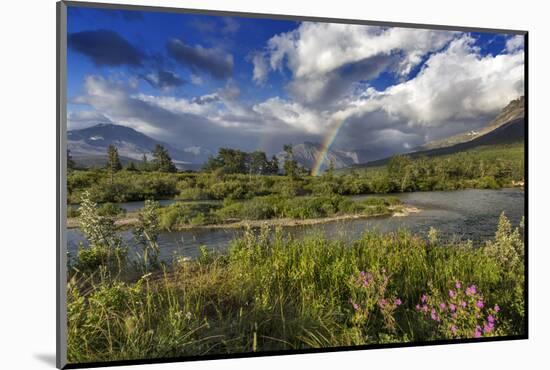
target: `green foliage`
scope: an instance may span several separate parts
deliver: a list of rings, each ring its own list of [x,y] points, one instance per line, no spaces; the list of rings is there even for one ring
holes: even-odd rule
[[[70,206],[67,206],[67,218],[73,218],[78,217],[80,213],[79,214],[78,207],[72,206],[68,205]]]
[[[112,218],[100,215],[96,204],[91,201],[88,194],[84,193],[78,210],[80,230],[84,235],[90,244],[85,248],[82,244],[79,249],[77,261],[75,267],[81,271],[94,271],[102,267],[112,270],[116,268],[120,269],[121,265],[125,262],[127,250],[122,244],[122,240],[118,235]]]
[[[292,179],[295,179],[299,177],[299,170],[297,161],[294,159],[293,152],[293,148],[291,144],[286,144],[288,145],[284,145],[283,151],[284,150],[286,156],[284,164],[284,171],[286,175]]]
[[[492,307],[487,307],[487,303],[475,284],[465,287],[458,279],[454,284],[450,285],[446,291],[442,292],[432,287],[429,294],[423,294],[420,298],[420,302],[416,308],[424,323],[433,339],[445,339],[478,338],[499,335],[500,329],[497,324],[500,310],[500,306],[496,304]]]
[[[128,165],[126,169],[128,170],[126,171],[136,171],[138,170],[134,162],[132,160]]]
[[[107,168],[111,176],[111,183],[113,180],[114,173],[120,171],[122,168],[117,148],[113,145],[109,145],[108,148],[108,157]]]
[[[119,202],[150,199],[177,198],[191,200],[249,199],[255,196],[276,195],[287,197],[310,195],[324,196],[339,195],[382,194],[411,191],[452,190],[467,188],[493,189],[510,186],[524,178],[523,145],[512,145],[500,147],[483,148],[441,157],[411,159],[405,156],[397,156],[390,161],[387,167],[369,168],[365,170],[352,170],[339,175],[329,171],[318,177],[306,176],[297,168],[289,171],[288,176],[272,176],[264,172],[275,174],[277,170],[264,162],[265,156],[262,152],[247,153],[226,149],[220,151],[223,155],[214,161],[219,164],[209,166],[209,172],[195,173],[177,173],[121,170],[112,179],[108,170],[71,170],[68,175],[69,203],[76,203],[84,191],[89,191],[92,200],[99,202]],[[292,150],[290,145],[287,149],[287,160]],[[145,163],[150,170],[153,164]],[[251,161],[251,154],[256,159]]]
[[[216,222],[215,215],[210,211],[219,207],[219,205],[208,203],[181,203],[177,202],[165,207],[163,207],[158,210],[159,224],[159,228],[167,230],[171,230],[180,225],[202,225]]]
[[[101,216],[98,211],[97,204],[91,201],[88,193],[84,193],[78,210],[80,215],[79,218],[79,226],[81,231],[89,242],[93,245],[99,245],[112,248],[117,247],[121,245],[121,241],[116,232],[113,219],[108,217]]]
[[[521,271],[507,273],[511,266],[516,266],[514,251],[522,250],[522,240],[506,219],[502,217],[495,239],[485,246],[473,247],[470,243],[442,245],[434,238],[429,242],[405,231],[385,234],[369,231],[356,241],[330,240],[316,234],[297,240],[278,229],[249,230],[233,242],[227,255],[217,256],[203,247],[197,260],[180,262],[154,276],[149,273],[140,278],[124,281],[111,275],[93,283],[85,272],[74,275],[68,285],[68,354],[70,362],[79,362],[179,356],[208,352],[220,354],[310,348],[471,337],[489,335],[523,335],[524,320],[517,310],[524,303],[505,291],[512,278],[521,280]],[[466,304],[461,311],[456,308],[463,300]],[[240,203],[227,202],[224,208]],[[380,200],[368,200],[372,205]]]
[[[160,228],[157,213],[160,206],[158,202],[146,200],[144,206],[138,213],[138,222],[133,231],[134,237],[137,243],[143,247],[143,256],[144,266],[147,270],[150,266],[154,266],[158,265],[158,258],[160,251],[157,243],[160,232]]]
[[[101,216],[115,216],[122,215],[126,213],[126,210],[117,204],[107,202],[98,207],[97,213]]]
[[[167,150],[161,145],[157,144],[153,151],[153,159],[148,168],[154,171],[167,172],[176,172],[177,169],[170,156]]]
[[[268,160],[264,151],[256,151],[249,153],[239,150],[228,148],[220,148],[217,156],[211,156],[203,167],[204,170],[208,172],[220,171],[225,174],[238,174],[263,175],[278,174],[278,160],[274,155],[271,161]]]

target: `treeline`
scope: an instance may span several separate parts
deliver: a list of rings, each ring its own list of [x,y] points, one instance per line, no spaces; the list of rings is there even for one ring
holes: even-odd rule
[[[453,190],[469,188],[493,189],[510,186],[524,178],[523,145],[494,147],[454,154],[443,157],[411,159],[405,156],[396,156],[384,167],[360,169],[342,172],[336,172],[330,168],[318,177],[308,175],[296,165],[291,157],[285,161],[286,175],[275,175],[273,161],[267,161],[263,154],[246,153],[233,150],[221,150],[219,155],[211,159],[209,170],[196,173],[148,172],[125,169],[116,171],[116,176],[108,169],[81,171],[70,171],[68,178],[69,203],[76,203],[83,191],[88,190],[95,202],[118,202],[151,199],[179,198],[185,200],[201,200],[250,199],[257,196],[278,195],[289,197],[305,195],[354,195],[375,193],[379,194],[416,191]]]
[[[177,169],[171,157],[166,149],[158,143],[152,151],[152,160],[149,160],[146,153],[143,154],[141,162],[136,165],[132,160],[125,169],[129,171],[142,171],[149,172],[153,171],[175,173]],[[116,146],[111,144],[107,149],[107,162],[104,168],[108,170],[110,176],[113,177],[115,173],[123,169],[124,169]],[[82,168],[79,168],[73,159],[69,150],[67,150],[67,167],[69,171],[80,169],[81,170],[86,170]]]
[[[281,169],[279,159],[274,154],[269,161],[266,154],[262,151],[245,152],[240,150],[228,148],[220,148],[217,156],[211,156],[203,167],[203,171],[208,172],[212,172],[216,171],[225,174],[273,175],[276,175],[282,172],[287,176],[293,179],[309,174],[309,169],[300,166],[294,157],[292,144],[287,144],[283,146],[284,154],[284,162]]]
[[[228,148],[220,148],[217,156],[211,156],[203,167],[203,170],[209,172],[216,171],[220,171],[226,174],[243,174],[266,175],[276,175],[279,171],[279,163],[278,159],[274,154],[270,160],[268,160],[266,153],[262,151],[256,151],[248,153],[240,150]]]

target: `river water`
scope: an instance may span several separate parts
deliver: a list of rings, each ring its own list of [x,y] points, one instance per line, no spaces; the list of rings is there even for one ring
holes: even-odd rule
[[[284,228],[285,231],[297,237],[303,237],[313,233],[321,233],[329,238],[344,238],[350,240],[359,238],[365,230],[373,229],[385,232],[407,229],[422,235],[426,235],[431,226],[439,231],[440,237],[445,239],[456,238],[473,241],[478,244],[494,236],[499,216],[503,211],[515,226],[519,223],[524,214],[524,191],[521,189],[473,190],[404,193],[395,195],[406,205],[417,207],[422,211],[403,217],[383,217],[338,221],[322,224]],[[169,261],[175,256],[184,256],[193,257],[197,256],[199,247],[204,244],[208,249],[222,251],[226,250],[232,240],[243,232],[235,229],[212,229],[210,230],[200,230],[169,232],[163,232],[159,237],[159,244],[161,251],[161,259]],[[80,242],[86,241],[78,229],[68,229],[68,249],[71,256],[75,255]],[[119,203],[130,212],[142,208],[143,202]],[[125,231],[120,234],[129,245],[133,245],[131,231]],[[174,201],[162,201],[163,206]],[[358,196],[354,199],[361,199],[369,196]]]

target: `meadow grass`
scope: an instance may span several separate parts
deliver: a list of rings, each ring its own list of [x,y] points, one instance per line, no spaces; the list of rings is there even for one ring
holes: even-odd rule
[[[232,243],[227,254],[216,254],[203,248],[197,260],[179,258],[169,265],[139,265],[108,263],[96,263],[94,270],[71,267],[68,285],[68,362],[102,361],[327,347],[396,342],[408,342],[486,336],[523,334],[524,325],[523,276],[523,247],[522,227],[514,228],[505,216],[501,216],[495,239],[475,247],[471,243],[447,244],[439,241],[435,230],[431,230],[427,240],[405,231],[386,233],[367,231],[356,241],[330,240],[320,235],[310,235],[302,239],[290,237],[280,229],[250,229]]]

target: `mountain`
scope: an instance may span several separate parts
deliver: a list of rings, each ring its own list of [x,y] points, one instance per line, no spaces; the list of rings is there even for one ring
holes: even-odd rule
[[[67,132],[68,146],[72,157],[78,165],[87,167],[102,166],[107,162],[107,149],[109,145],[116,145],[123,164],[127,163],[131,161],[140,162],[145,154],[151,160],[153,148],[158,144],[162,145],[169,153],[177,167],[181,169],[195,169],[200,168],[207,159],[211,152],[202,148],[197,146],[181,149],[176,148],[168,144],[154,139],[131,128],[124,126],[109,124],[99,124],[94,126],[77,130],[71,130]]]
[[[319,154],[322,150],[322,145],[318,143],[306,142],[293,146],[293,156],[300,166],[311,169],[315,166],[316,160]],[[331,162],[335,169],[347,167],[359,163],[357,153],[339,150],[328,150],[322,169],[325,169]],[[282,167],[286,158],[286,153],[282,151],[276,154],[282,169]]]
[[[455,153],[482,146],[506,144],[524,141],[525,131],[524,106],[524,96],[512,101],[499,113],[495,119],[473,134],[465,133],[429,143],[426,145],[428,149],[405,153],[409,157],[414,158],[422,156],[430,157]],[[358,165],[358,167],[371,167],[383,165],[387,163],[390,157],[373,161]]]
[[[471,141],[486,135],[504,125],[514,120],[519,119],[524,117],[524,96],[521,96],[519,99],[513,100],[498,114],[496,118],[484,127],[478,130],[473,130],[455,135],[450,137],[429,142],[421,146],[418,150],[428,150],[449,147],[454,145]]]

